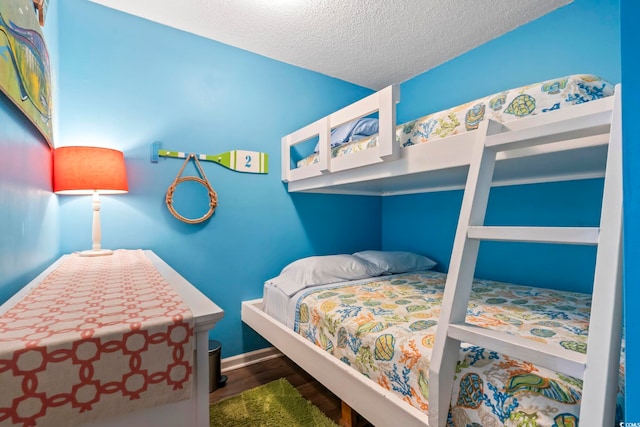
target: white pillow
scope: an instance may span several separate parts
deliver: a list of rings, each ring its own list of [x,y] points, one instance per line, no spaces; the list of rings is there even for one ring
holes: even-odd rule
[[[362,258],[346,254],[339,255],[315,256],[300,259],[289,264],[281,271],[280,275],[267,281],[276,286],[289,296],[307,287],[344,281],[361,279],[378,276],[384,273],[384,270]]]
[[[353,255],[369,262],[384,270],[385,273],[392,274],[432,269],[437,263],[426,257],[412,252],[400,251],[379,251],[370,250],[354,253]]]

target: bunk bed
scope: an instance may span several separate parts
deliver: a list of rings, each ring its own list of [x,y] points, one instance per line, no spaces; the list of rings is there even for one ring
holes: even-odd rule
[[[499,425],[509,419],[561,425],[613,425],[623,366],[620,362],[621,334],[621,135],[620,88],[592,76],[571,76],[497,94],[399,126],[395,125],[395,104],[400,98],[394,85],[282,138],[282,176],[290,191],[384,195],[466,188],[447,276],[411,264],[408,270],[389,268],[388,257],[400,254],[376,252],[352,278],[342,267],[323,276],[325,265],[335,266],[339,257],[325,263],[315,257],[288,265],[278,277],[266,282],[264,299],[243,302],[241,319],[375,425],[426,425],[437,426],[466,424]],[[593,296],[555,291],[543,291],[472,278],[480,240],[492,240],[597,245]],[[606,177],[600,227],[484,227],[484,217],[490,186],[589,178]],[[379,133],[331,148],[332,129],[378,113]],[[293,163],[292,146],[317,137],[317,151]],[[542,91],[560,96],[540,103],[531,91]],[[424,131],[439,126],[446,130],[433,141]],[[556,402],[548,407],[533,398],[537,393]],[[363,254],[343,255],[351,266]],[[461,129],[446,126],[457,121]],[[416,135],[428,142],[416,144]],[[402,253],[404,259],[417,255]],[[299,270],[306,263],[311,269]]]

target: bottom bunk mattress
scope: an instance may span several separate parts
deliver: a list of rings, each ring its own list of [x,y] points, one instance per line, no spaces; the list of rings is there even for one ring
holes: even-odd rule
[[[316,345],[357,370],[382,387],[397,394],[409,404],[426,412],[429,398],[428,373],[446,275],[432,271],[420,271],[305,288],[290,298],[270,282],[265,283],[264,311],[294,330]],[[503,425],[524,426],[574,426],[578,424],[582,381],[487,349],[462,343],[448,421],[449,426],[481,425],[486,427]],[[591,295],[528,287],[475,279],[467,316],[467,323],[507,332],[581,353],[586,353]],[[622,364],[618,390],[624,390]]]

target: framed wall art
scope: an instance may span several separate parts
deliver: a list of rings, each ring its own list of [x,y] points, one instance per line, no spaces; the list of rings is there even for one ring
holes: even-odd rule
[[[51,78],[50,77],[50,62],[44,38],[34,8],[33,0],[13,0],[11,1],[0,1],[0,90],[23,112],[42,134],[50,146],[53,146]]]

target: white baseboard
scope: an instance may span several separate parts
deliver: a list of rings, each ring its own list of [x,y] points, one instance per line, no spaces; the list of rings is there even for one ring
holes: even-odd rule
[[[221,373],[248,366],[278,357],[284,356],[281,352],[274,347],[271,347],[262,349],[226,358],[221,359]]]

